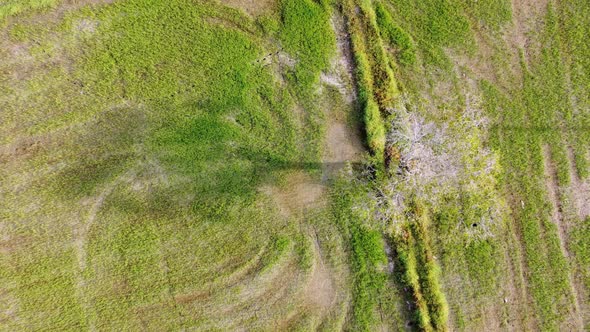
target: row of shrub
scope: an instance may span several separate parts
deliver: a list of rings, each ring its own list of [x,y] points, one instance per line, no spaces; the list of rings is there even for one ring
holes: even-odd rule
[[[371,3],[364,1],[344,0],[343,9],[348,21],[348,30],[351,37],[352,48],[355,64],[355,76],[360,106],[363,110],[367,144],[379,163],[383,164],[386,138],[386,131],[384,123],[384,119],[395,105],[399,94],[399,88],[394,76],[392,68],[394,64],[386,52],[377,23],[377,18]]]
[[[386,51],[383,38],[388,42],[403,49],[404,65],[415,61],[415,50],[411,38],[395,25],[381,4],[362,0],[343,0],[343,8],[348,19],[348,28],[351,38],[356,68],[355,72],[359,101],[364,113],[365,125],[368,146],[382,164],[384,160],[386,130],[383,118],[391,116],[392,110],[396,105],[400,92],[394,74],[395,64]],[[429,331],[443,331],[447,329],[448,305],[440,287],[438,266],[434,260],[427,229],[429,218],[425,207],[416,203],[412,212],[416,217],[403,223],[401,233],[392,236],[397,258],[403,269],[402,283],[411,289],[415,308],[415,318],[421,329]],[[351,227],[353,233],[358,231]]]
[[[399,94],[399,88],[392,69],[393,63],[390,59],[385,49],[379,28],[377,24],[375,12],[371,4],[365,1],[361,1],[358,5],[359,10],[359,18],[357,22],[357,29],[350,32],[355,33],[364,34],[367,54],[372,71],[373,77],[374,96],[382,112],[384,112],[395,105],[395,101]]]
[[[428,234],[428,227],[430,219],[427,209],[422,203],[416,201],[411,208],[411,219],[404,223],[398,233],[392,235],[392,239],[395,246],[396,256],[402,270],[401,282],[411,290],[415,308],[415,319],[420,329],[427,331],[446,331],[449,312],[448,304],[440,286],[439,278],[440,270],[434,259],[433,251],[431,247],[431,241]]]
[[[367,144],[374,156],[382,160],[385,147],[385,128],[382,116],[374,96],[374,85],[372,68],[367,53],[367,46],[365,40],[364,33],[361,28],[360,18],[355,13],[356,5],[353,0],[343,0],[343,8],[348,18],[348,30],[350,34],[355,65],[355,78],[358,96],[358,101],[363,113]]]

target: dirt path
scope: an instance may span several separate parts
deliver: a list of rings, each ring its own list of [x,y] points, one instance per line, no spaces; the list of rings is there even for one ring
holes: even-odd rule
[[[356,98],[356,92],[353,79],[353,62],[350,38],[346,30],[344,19],[341,15],[334,15],[331,22],[337,38],[337,56],[333,59],[329,72],[321,74],[321,83],[337,91],[341,99],[341,105],[332,100],[325,103],[327,123],[325,149],[323,159],[324,167],[324,179],[332,177],[349,162],[357,162],[361,160],[364,149],[360,129],[353,126],[349,120],[353,112],[357,111],[355,106]]]
[[[286,326],[299,319],[306,312],[314,312],[314,324],[320,324],[329,317],[336,309],[341,298],[339,269],[327,263],[324,256],[321,239],[313,227],[306,222],[308,212],[327,205],[328,182],[350,163],[354,163],[361,160],[364,149],[359,131],[351,125],[352,114],[355,110],[355,93],[352,80],[352,61],[348,36],[344,30],[344,23],[340,17],[334,17],[332,21],[337,37],[338,49],[329,69],[321,75],[318,88],[320,105],[326,120],[325,126],[324,149],[320,160],[323,166],[322,179],[311,175],[304,171],[292,171],[287,174],[284,182],[279,185],[263,185],[259,190],[274,202],[281,216],[286,219],[297,219],[304,231],[308,232],[313,259],[311,269],[305,274],[305,283],[295,296],[294,300],[301,309],[291,312],[280,321]]]
[[[328,267],[324,263],[324,261],[317,232],[312,233],[315,262],[314,263],[309,281],[305,289],[305,298],[311,307],[321,311],[323,316],[327,313],[336,299],[336,294],[332,277]]]
[[[259,189],[274,199],[282,215],[286,217],[292,216],[307,209],[318,205],[324,197],[325,188],[324,183],[335,176],[347,163],[360,161],[364,150],[360,130],[350,123],[351,114],[356,111],[355,103],[356,99],[356,93],[353,82],[353,65],[351,45],[349,36],[346,31],[343,17],[339,15],[334,15],[331,22],[337,38],[337,52],[331,63],[331,67],[320,75],[320,85],[319,90],[323,97],[322,105],[326,120],[326,128],[324,144],[324,151],[321,161],[324,166],[324,172],[321,182],[315,180],[303,172],[295,172],[287,177],[286,185],[281,187],[273,186],[264,186]],[[341,103],[331,99],[325,87],[337,90]],[[294,109],[301,109],[297,105]]]

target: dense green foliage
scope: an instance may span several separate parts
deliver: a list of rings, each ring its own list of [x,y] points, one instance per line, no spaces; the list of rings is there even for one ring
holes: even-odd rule
[[[423,53],[423,60],[429,64],[448,66],[448,60],[442,49],[444,47],[454,46],[455,47],[472,47],[472,38],[470,32],[470,25],[469,21],[463,12],[461,6],[457,1],[447,0],[431,2],[404,0],[393,0],[389,2],[393,19],[406,31],[411,31],[412,36],[419,46],[419,48]]]
[[[464,0],[459,2],[463,7],[466,12],[472,15],[477,23],[487,28],[490,28],[494,30],[498,30],[506,24],[509,24],[512,18],[511,0],[492,0],[486,1],[468,0]]]
[[[565,61],[562,75],[569,76],[566,87],[573,98],[571,98],[570,109],[566,109],[564,120],[567,126],[568,141],[574,152],[574,162],[578,175],[583,179],[588,178],[590,166],[586,150],[590,140],[590,133],[587,129],[590,125],[590,112],[585,111],[590,107],[590,95],[587,90],[590,85],[590,61],[588,56],[590,48],[585,38],[590,32],[590,8],[581,1],[568,0],[563,2],[558,11],[559,16],[553,20],[559,20],[553,24],[558,24],[559,29],[554,28],[552,37],[562,41],[560,48],[560,54]]]
[[[320,72],[328,68],[335,49],[335,36],[329,22],[332,8],[325,3],[320,3],[309,0],[302,1],[290,0],[279,1],[282,29],[279,34],[281,45],[288,53],[293,55],[295,61],[294,68],[290,68],[285,75],[292,84],[292,89],[297,97],[299,103],[305,110],[304,120],[306,129],[304,134],[307,144],[305,160],[312,162],[320,156],[322,151],[321,142],[323,130],[323,111],[318,108],[316,90],[319,80]]]
[[[94,79],[86,85],[89,91],[113,100],[121,99],[146,105],[145,126],[152,131],[144,143],[148,151],[155,154],[163,165],[177,173],[195,178],[196,191],[212,193],[204,199],[216,197],[218,193],[229,198],[248,194],[267,171],[295,161],[296,130],[293,118],[288,111],[291,101],[286,92],[279,93],[274,86],[271,74],[255,62],[264,51],[243,32],[210,24],[201,18],[205,13],[203,7],[194,7],[181,2],[154,4],[141,1],[129,1],[106,8],[97,17],[105,21],[116,12],[139,12],[131,23],[123,17],[113,17],[97,39],[92,41],[92,51],[85,55],[86,60],[80,74]],[[219,42],[223,42],[224,48],[214,47]]]
[[[559,241],[556,227],[549,219],[549,213],[543,188],[538,186],[544,176],[544,172],[541,147],[537,137],[532,135],[535,131],[512,130],[508,129],[498,133],[493,133],[494,137],[502,137],[502,141],[494,142],[500,145],[504,152],[505,163],[515,172],[507,175],[511,191],[523,201],[524,208],[515,204],[514,209],[515,217],[522,232],[525,255],[529,269],[536,272],[529,274],[533,294],[539,309],[539,314],[547,326],[551,326],[558,318],[556,314],[559,308],[556,299],[563,299],[569,292],[567,273],[568,269],[559,247]],[[511,116],[501,121],[509,121],[512,128],[526,127],[525,118],[522,113],[526,108],[518,105],[504,97],[495,96],[502,99],[503,108],[511,110],[504,114]],[[487,99],[495,98],[488,94]],[[493,89],[486,92],[491,93]]]
[[[590,237],[590,218],[586,218],[585,220],[581,220],[578,225],[576,225],[571,235],[571,243],[572,250],[575,256],[576,270],[580,271],[582,281],[586,287],[590,287],[590,243],[588,240]]]
[[[355,80],[357,88],[359,104],[363,112],[363,116],[366,135],[367,144],[371,151],[377,158],[378,160],[382,158],[385,146],[385,129],[382,116],[378,106],[374,98],[373,76],[367,53],[365,42],[361,33],[351,33],[353,55],[356,67],[355,70]],[[348,26],[349,31],[358,31],[357,23],[358,19],[353,16],[349,17]],[[354,5],[351,1],[347,1],[344,7],[346,11],[350,11]]]
[[[561,127],[570,126],[571,110],[567,89],[566,69],[563,64],[561,51],[563,43],[558,34],[557,16],[550,6],[546,18],[546,27],[543,33],[539,35],[539,41],[545,45],[533,65],[524,69],[524,92],[521,99],[507,98],[489,84],[483,86],[489,112],[500,123],[510,124],[510,127],[501,125],[497,127],[498,132],[492,132],[493,143],[498,145],[504,152],[505,162],[515,173],[511,173],[507,181],[513,183],[511,190],[526,202],[523,209],[517,208],[517,219],[521,221],[526,256],[529,268],[537,272],[530,275],[533,293],[539,308],[540,316],[546,326],[555,326],[563,307],[554,299],[561,298],[563,302],[571,300],[571,286],[569,282],[569,269],[560,249],[559,229],[549,219],[550,212],[545,191],[538,187],[538,183],[542,183],[545,175],[554,171],[546,168],[544,158],[550,158],[549,163],[554,163],[557,183],[564,186],[570,183],[570,163],[566,151],[567,147]],[[505,112],[499,113],[499,109],[505,109]],[[569,131],[573,136],[577,131]],[[583,164],[577,164],[583,169]]]

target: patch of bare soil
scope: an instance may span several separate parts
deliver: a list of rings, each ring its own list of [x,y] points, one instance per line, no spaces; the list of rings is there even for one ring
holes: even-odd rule
[[[221,3],[227,6],[233,7],[244,11],[252,16],[258,16],[267,12],[276,5],[276,0],[222,0]]]
[[[353,128],[346,120],[347,116],[346,112],[355,112],[354,102],[356,98],[356,93],[353,82],[353,64],[351,47],[349,37],[346,31],[344,22],[342,16],[336,15],[332,18],[332,25],[337,37],[337,53],[331,64],[329,71],[321,74],[321,82],[336,89],[344,101],[343,110],[338,108],[334,101],[329,100],[325,103],[327,124],[323,161],[325,165],[325,177],[329,177],[334,174],[345,166],[347,162],[356,162],[360,160],[364,149],[359,129]]]
[[[314,180],[308,175],[301,171],[297,171],[288,176],[286,182],[283,186],[263,186],[259,190],[271,197],[275,202],[282,216],[287,217],[295,216],[304,212],[310,208],[318,206],[321,202],[325,189],[324,185]]]
[[[575,169],[575,161],[574,152],[572,148],[568,148],[568,155],[570,162],[571,167],[570,170],[571,185],[570,186],[569,191],[572,196],[577,215],[582,220],[590,216],[590,184],[588,181],[580,179]]]
[[[450,49],[446,52],[455,63],[455,70],[459,76],[464,78],[467,76],[473,75],[478,79],[485,79],[491,82],[498,82],[498,73],[494,65],[494,61],[493,57],[496,51],[493,41],[484,33],[475,29],[475,37],[478,47],[478,52],[474,55],[462,54]]]
[[[345,82],[343,82],[340,76],[336,74],[322,72],[320,76],[320,80],[321,82],[338,90],[341,95],[346,98],[348,102],[352,102],[352,96],[349,92]]]
[[[307,285],[305,289],[304,296],[305,300],[314,308],[323,312],[328,311],[334,303],[336,298],[335,288],[331,276],[331,274],[325,265],[322,256],[319,241],[316,234],[314,237],[314,257],[315,255],[314,265]]]
[[[344,163],[359,161],[363,151],[362,143],[359,137],[350,129],[348,124],[343,121],[330,121],[328,124],[326,140],[327,149],[324,158],[328,172],[334,171],[341,167]]]
[[[511,0],[512,9],[513,23],[512,28],[505,32],[505,39],[509,45],[513,46],[515,51],[515,56],[518,56],[518,51],[523,50],[527,59],[534,55],[534,50],[540,50],[539,45],[533,45],[537,42],[532,37],[533,33],[539,30],[542,25],[542,17],[545,13],[548,5],[548,0]]]

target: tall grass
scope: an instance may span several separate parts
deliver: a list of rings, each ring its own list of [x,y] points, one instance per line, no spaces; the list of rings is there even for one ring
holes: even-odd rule
[[[396,254],[403,271],[403,281],[412,291],[416,308],[416,320],[420,328],[426,331],[446,331],[449,312],[448,304],[441,288],[439,279],[440,269],[435,261],[428,229],[430,221],[427,209],[422,203],[415,202],[411,209],[412,218],[402,225],[400,233],[394,235],[393,241],[395,245]]]
[[[300,1],[292,0],[280,0],[281,18],[283,25],[280,35],[282,45],[288,53],[294,55],[298,63],[296,64],[295,75],[298,85],[305,89],[310,89],[317,81],[319,77],[319,72],[328,68],[330,59],[334,55],[335,45],[335,36],[329,22],[331,12],[329,6],[320,4],[311,0],[304,0]]]

